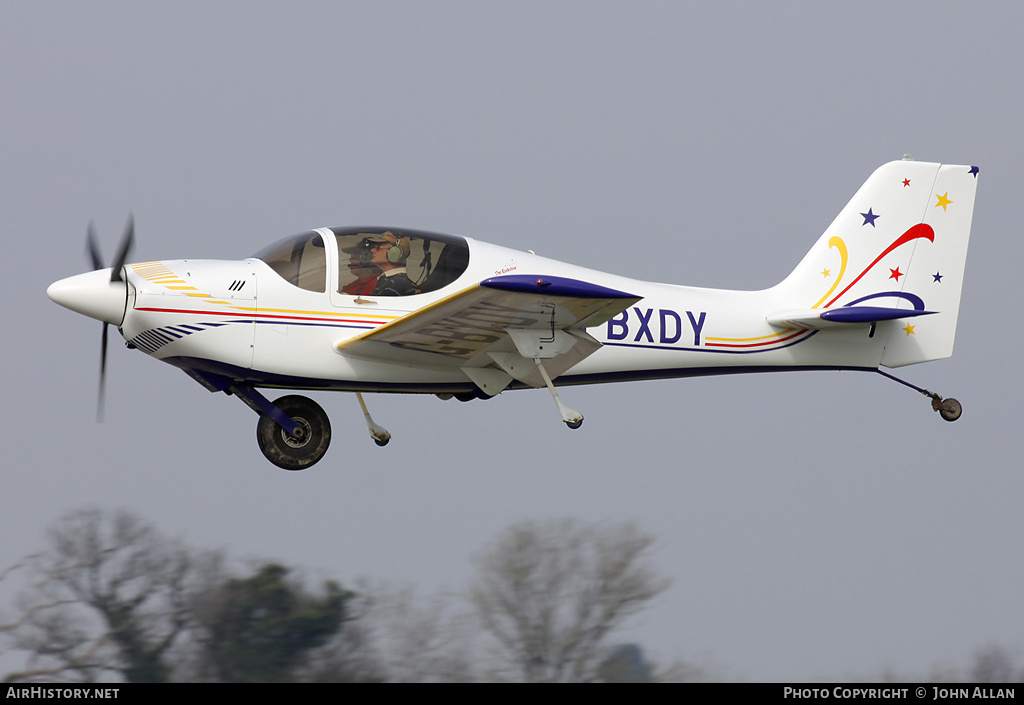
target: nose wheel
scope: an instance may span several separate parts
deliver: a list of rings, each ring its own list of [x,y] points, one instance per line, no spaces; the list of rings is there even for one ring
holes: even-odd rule
[[[290,433],[268,415],[262,413],[257,424],[257,441],[261,451],[270,462],[286,470],[295,471],[310,467],[320,460],[327,451],[331,437],[331,429],[328,416],[318,404],[309,398],[297,395],[288,395],[275,401],[274,405],[290,418],[295,424],[294,431]]]

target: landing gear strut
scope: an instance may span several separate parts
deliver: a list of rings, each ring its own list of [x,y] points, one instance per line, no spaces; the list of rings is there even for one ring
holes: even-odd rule
[[[938,394],[916,386],[878,369],[877,372],[885,377],[900,383],[930,398],[932,409],[938,412],[943,419],[950,422],[955,421],[962,415],[962,406],[959,401],[953,398],[943,398]]]
[[[331,429],[328,416],[318,404],[309,398],[297,395],[289,395],[275,400],[274,405],[295,423],[294,433],[287,431],[269,415],[261,414],[257,426],[257,439],[260,449],[270,462],[286,470],[293,471],[305,469],[319,461],[327,451],[331,437]]]
[[[561,400],[551,380],[551,379],[540,358],[534,358],[534,362],[538,369],[546,386],[551,393],[560,414],[562,420],[568,428],[575,430],[582,426],[584,419],[583,415],[579,412],[564,405]]]
[[[388,444],[391,438],[391,434],[384,428],[374,422],[368,410],[361,393],[356,392],[356,396],[362,409],[367,426],[372,439],[377,445],[382,447]]]

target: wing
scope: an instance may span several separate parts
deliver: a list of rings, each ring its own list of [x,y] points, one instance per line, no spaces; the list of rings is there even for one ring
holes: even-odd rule
[[[497,394],[513,379],[538,387],[544,384],[533,360],[541,357],[549,374],[554,378],[600,348],[601,344],[584,331],[586,327],[600,325],[638,301],[641,297],[587,282],[562,277],[519,275],[507,275],[488,279],[371,331],[335,342],[335,350],[343,355],[408,366],[430,368],[459,368],[487,394]]]

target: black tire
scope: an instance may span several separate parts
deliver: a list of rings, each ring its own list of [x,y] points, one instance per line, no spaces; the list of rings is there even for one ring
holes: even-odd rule
[[[268,460],[280,468],[291,471],[303,470],[313,465],[321,459],[327,451],[331,437],[331,429],[328,416],[318,404],[309,398],[297,395],[289,395],[277,399],[274,403],[279,409],[297,422],[304,434],[299,437],[292,436],[267,415],[261,415],[258,422],[256,435],[260,449]]]
[[[949,398],[943,400],[939,409],[940,416],[945,420],[951,422],[957,420],[962,415],[962,405],[955,399]]]

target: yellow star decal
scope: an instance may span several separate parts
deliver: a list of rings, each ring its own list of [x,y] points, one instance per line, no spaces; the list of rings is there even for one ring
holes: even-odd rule
[[[826,278],[830,276],[830,270],[826,269],[824,269],[822,273],[823,277],[827,277]]]
[[[909,323],[901,330],[905,331],[907,336],[911,335],[912,334],[916,334],[914,330],[915,326],[911,325]]]
[[[938,201],[934,207],[942,207],[945,212],[948,204],[954,203],[947,198],[948,194],[948,190],[947,192],[940,196],[936,194]]]

